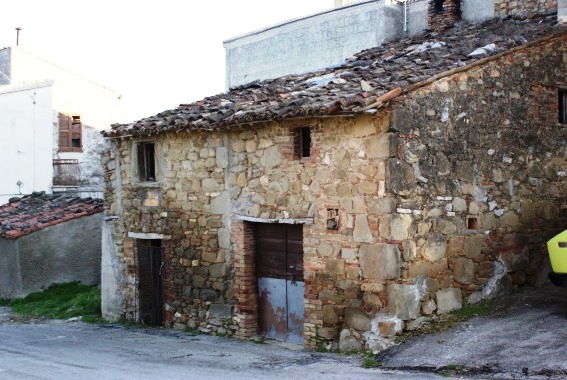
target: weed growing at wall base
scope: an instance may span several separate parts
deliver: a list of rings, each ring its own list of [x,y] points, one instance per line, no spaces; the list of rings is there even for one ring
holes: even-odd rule
[[[61,284],[53,284],[44,291],[30,294],[25,297],[11,300],[0,300],[0,305],[11,307],[14,313],[25,316],[50,318],[55,319],[67,319],[73,317],[81,317],[83,321],[93,323],[102,321],[101,314],[101,301],[100,288],[97,286],[91,286],[81,285],[76,282]]]

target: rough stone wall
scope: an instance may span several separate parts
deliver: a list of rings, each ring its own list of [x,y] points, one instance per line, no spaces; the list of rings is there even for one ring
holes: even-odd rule
[[[521,16],[523,17],[535,14],[544,14],[557,11],[557,0],[494,0],[496,16]]]
[[[459,306],[462,296],[474,301],[540,281],[547,256],[545,242],[565,226],[565,137],[562,126],[558,126],[557,87],[563,82],[566,72],[567,56],[563,38],[545,44],[541,47],[522,50],[489,63],[439,81],[409,96],[393,110],[392,127],[399,134],[398,157],[388,162],[389,180],[387,189],[397,195],[397,210],[391,217],[390,227],[380,225],[381,230],[387,231],[403,253],[402,278],[414,281],[404,289],[389,289],[390,303],[402,294],[416,293],[421,295],[421,305],[410,302],[394,310],[405,319],[415,319],[420,313],[426,315]],[[394,219],[407,218],[402,225],[405,232],[394,238]],[[425,287],[419,285],[420,276],[429,280]],[[439,289],[452,290],[453,294],[439,294]]]
[[[473,302],[536,280],[545,256],[544,242],[561,228],[565,191],[564,137],[557,123],[557,82],[564,78],[567,53],[559,41],[522,50],[432,84],[406,96],[372,116],[283,122],[213,133],[197,132],[153,136],[160,165],[158,183],[137,183],[132,176],[132,147],[138,140],[114,140],[113,148],[103,159],[107,188],[107,214],[120,216],[114,223],[114,241],[124,279],[118,285],[123,296],[123,316],[135,316],[135,240],[127,237],[128,232],[164,234],[172,237],[163,243],[165,259],[166,326],[188,327],[245,338],[255,335],[257,324],[256,284],[254,266],[253,223],[297,220],[304,224],[305,346],[338,347],[342,350],[386,347],[390,338],[402,329],[415,329],[426,317],[458,308],[467,300]],[[311,127],[311,157],[298,158],[296,127]],[[338,229],[330,229],[329,218],[337,216]]]

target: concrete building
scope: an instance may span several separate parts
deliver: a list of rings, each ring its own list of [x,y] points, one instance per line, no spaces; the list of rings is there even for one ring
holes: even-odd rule
[[[55,192],[70,191],[76,195],[102,197],[102,174],[100,164],[100,154],[106,145],[99,132],[117,119],[121,96],[115,92],[50,63],[17,46],[0,50],[0,130],[3,134],[0,144],[2,160],[0,191],[0,204],[5,203],[12,197],[37,191]]]
[[[132,123],[116,125],[103,133],[112,145],[103,158],[106,182],[102,280],[104,318],[122,318],[175,328],[197,328],[202,331],[248,338],[260,335],[316,348],[384,350],[399,331],[416,329],[431,317],[546,279],[546,240],[564,228],[567,166],[565,147],[566,52],[567,32],[557,22],[554,3],[527,18],[516,17],[470,25],[460,21],[457,1],[427,2],[429,32],[396,40],[356,53],[340,66],[254,83]],[[535,2],[516,1],[508,5],[527,7]],[[523,9],[508,9],[521,15]]]
[[[0,293],[0,298],[10,298],[23,297],[30,293],[44,290],[52,284],[78,281],[85,285],[97,285],[100,281],[101,226],[103,206],[101,199],[84,199],[63,194],[47,195],[43,192],[37,192],[0,206]]]

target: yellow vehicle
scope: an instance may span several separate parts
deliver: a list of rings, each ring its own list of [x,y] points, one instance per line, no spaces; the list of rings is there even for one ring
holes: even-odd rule
[[[567,230],[566,230],[552,238],[547,242],[547,246],[552,269],[548,276],[553,284],[560,287],[567,287]]]

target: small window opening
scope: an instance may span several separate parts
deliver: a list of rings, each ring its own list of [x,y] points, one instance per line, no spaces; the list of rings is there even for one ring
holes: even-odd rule
[[[338,230],[339,228],[339,214],[338,209],[327,209],[327,229],[330,230]]]
[[[310,157],[311,149],[311,131],[309,127],[302,127],[300,128],[299,129],[299,139],[300,157],[303,158]]]
[[[155,167],[155,150],[154,143],[148,142],[138,143],[138,165],[139,177],[140,181],[147,182],[152,182],[156,180]]]
[[[444,10],[444,0],[435,0],[433,1],[434,5],[434,9],[435,13],[442,13]]]
[[[467,229],[472,230],[478,230],[479,228],[478,218],[474,217],[467,217]]]
[[[563,124],[567,124],[567,90],[560,89],[559,92],[558,100],[559,118],[559,123]]]

